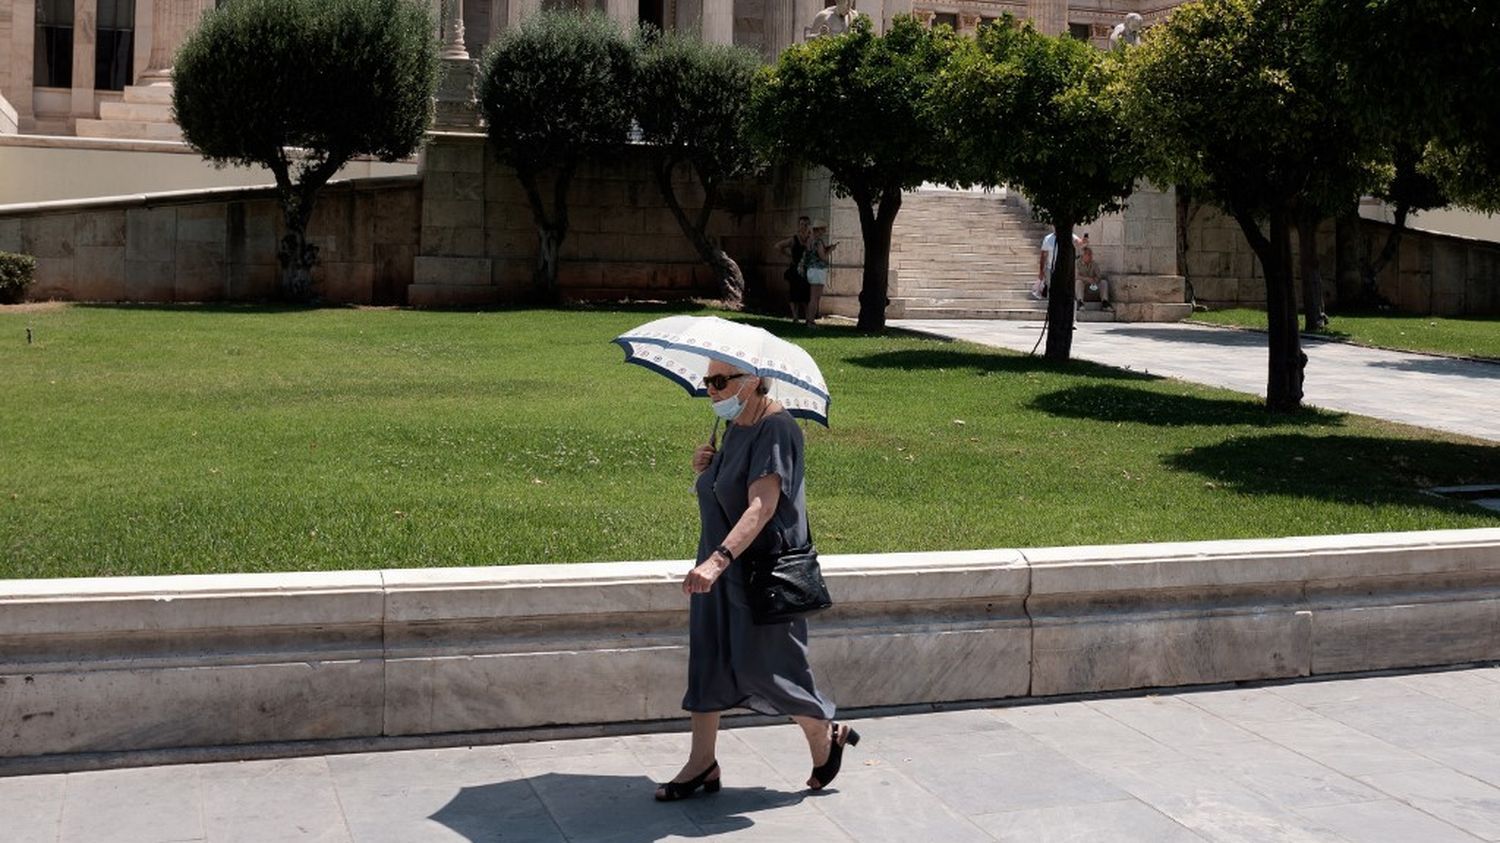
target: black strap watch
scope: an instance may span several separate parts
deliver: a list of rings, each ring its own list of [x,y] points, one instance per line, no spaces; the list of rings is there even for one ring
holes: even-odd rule
[[[735,557],[725,546],[721,544],[714,549],[713,553],[722,554],[731,565],[734,561]]]

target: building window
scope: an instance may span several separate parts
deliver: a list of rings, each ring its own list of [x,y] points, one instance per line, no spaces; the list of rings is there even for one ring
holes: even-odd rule
[[[121,90],[133,82],[133,28],[135,11],[134,0],[98,0],[95,76],[95,88],[101,90]]]
[[[34,52],[34,84],[39,87],[52,87],[69,88],[72,84],[73,39],[73,0],[37,0]]]
[[[934,15],[932,24],[933,28],[939,25],[947,25],[955,31],[959,30],[959,16],[955,13],[938,13]]]
[[[1068,25],[1069,35],[1077,40],[1086,41],[1090,40],[1092,32],[1092,27],[1086,23],[1071,23]]]

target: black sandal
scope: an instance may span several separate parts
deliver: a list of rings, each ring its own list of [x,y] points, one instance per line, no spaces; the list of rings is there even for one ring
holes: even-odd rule
[[[846,731],[841,734],[839,725],[831,720],[831,742],[829,756],[824,764],[814,767],[811,778],[818,783],[812,790],[820,790],[826,788],[834,779],[840,770],[844,745],[854,746],[858,744],[860,736],[852,727],[846,727]]]
[[[707,779],[710,774],[718,770],[719,766],[715,760],[710,766],[697,776],[687,782],[668,782],[659,786],[659,791],[655,795],[655,800],[663,802],[676,801],[690,797],[701,787],[707,795],[719,792],[722,786],[721,778]]]

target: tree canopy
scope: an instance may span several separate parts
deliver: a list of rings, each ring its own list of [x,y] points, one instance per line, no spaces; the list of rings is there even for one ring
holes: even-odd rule
[[[409,0],[236,0],[208,12],[177,53],[173,69],[173,113],[189,144],[214,163],[267,167],[275,174],[287,231],[280,251],[284,292],[295,299],[308,296],[316,249],[306,242],[305,229],[320,187],[354,156],[369,155],[390,162],[409,156],[418,148],[428,124],[439,65],[432,20],[425,5]]]
[[[528,199],[539,235],[539,256],[535,275],[536,297],[547,302],[557,299],[557,266],[559,251],[569,229],[567,193],[577,167],[584,161],[607,154],[625,142],[632,127],[635,51],[626,34],[602,14],[570,11],[543,11],[525,19],[519,27],[503,32],[484,53],[478,95],[487,120],[490,142],[501,161],[513,167]],[[550,176],[553,197],[550,211],[543,197],[543,179]]]
[[[640,40],[634,111],[644,139],[656,147],[658,186],[685,235],[720,278],[722,295],[728,301],[739,301],[744,291],[744,279],[737,264],[707,236],[707,227],[723,182],[751,173],[757,160],[747,127],[750,94],[761,65],[758,53],[744,48],[710,44],[686,35],[652,33]],[[673,174],[685,164],[703,189],[703,203],[695,219],[688,218],[674,187]]]
[[[959,40],[947,26],[930,29],[909,16],[899,16],[884,35],[875,34],[867,17],[860,17],[849,31],[788,48],[761,77],[751,100],[750,126],[759,148],[772,160],[799,161],[827,168],[837,195],[852,198],[858,208],[865,254],[858,323],[861,328],[874,331],[885,327],[891,230],[904,192],[929,181],[949,181],[953,163],[934,128],[929,91]]]
[[[1069,36],[1049,36],[1007,18],[1000,25],[987,27],[976,40],[956,51],[934,90],[935,108],[955,158],[964,163],[963,180],[994,186],[1009,184],[1026,195],[1037,218],[1053,226],[1057,243],[1071,243],[1073,227],[1122,208],[1142,170],[1142,159],[1134,134],[1124,119],[1117,89],[1109,84],[1119,60]],[[1049,301],[1048,357],[1065,360],[1070,354],[1073,316],[1073,249],[1059,249]]]

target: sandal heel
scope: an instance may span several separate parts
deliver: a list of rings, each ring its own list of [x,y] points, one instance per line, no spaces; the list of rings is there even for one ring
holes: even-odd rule
[[[713,794],[717,793],[721,790],[722,784],[721,779],[716,779],[705,782],[703,789],[706,794]]]

